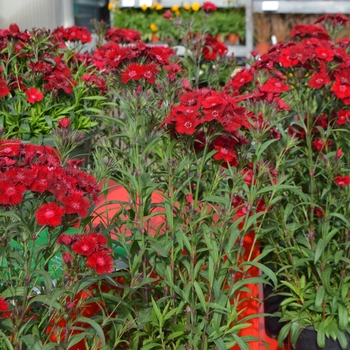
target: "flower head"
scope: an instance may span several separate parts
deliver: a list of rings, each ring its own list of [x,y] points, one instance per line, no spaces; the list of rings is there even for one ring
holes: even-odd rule
[[[202,10],[205,12],[209,13],[210,12],[216,11],[218,7],[213,3],[211,2],[204,2],[202,6]]]
[[[86,263],[87,266],[94,269],[98,274],[110,273],[113,272],[114,268],[113,264],[114,264],[112,257],[106,252],[104,251],[97,251],[89,256]]]
[[[27,101],[30,103],[40,102],[43,98],[43,96],[44,96],[42,92],[33,87],[33,88],[28,89],[26,92],[27,97]]]
[[[8,303],[5,298],[1,297],[0,298],[0,312],[5,312],[9,310],[9,306]]]
[[[57,204],[58,203],[51,202],[53,203],[46,203],[39,207],[36,212],[36,218],[39,225],[43,226],[47,225],[52,227],[56,227],[60,225],[65,212],[64,208]]]

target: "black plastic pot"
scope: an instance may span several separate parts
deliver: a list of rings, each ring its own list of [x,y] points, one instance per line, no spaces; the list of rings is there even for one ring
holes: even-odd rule
[[[284,298],[284,297],[276,295],[272,295],[273,291],[272,287],[267,284],[264,288],[264,312],[272,314],[279,311],[280,305]],[[265,332],[267,336],[273,339],[277,339],[281,328],[286,324],[279,321],[279,317],[269,316],[264,317],[265,328]]]
[[[307,327],[301,332],[300,336],[299,336],[294,349],[297,350],[342,350],[342,349],[338,341],[334,341],[330,338],[326,338],[325,348],[320,348],[317,344],[317,333],[313,327]],[[346,350],[350,350],[350,337],[349,333],[345,333],[346,338],[347,336],[348,344]]]

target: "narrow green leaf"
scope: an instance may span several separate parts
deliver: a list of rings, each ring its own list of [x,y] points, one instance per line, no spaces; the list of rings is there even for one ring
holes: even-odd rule
[[[321,238],[320,238],[318,242],[317,243],[315,253],[314,259],[314,263],[315,265],[321,256],[323,252],[327,245],[327,241]]]
[[[326,340],[325,333],[325,326],[324,321],[321,321],[318,328],[317,333],[317,344],[320,348],[324,348],[325,346],[325,338]]]
[[[93,320],[89,318],[83,317],[79,317],[75,322],[75,323],[79,323],[80,322],[89,324],[96,332],[99,337],[99,338],[101,341],[101,346],[104,347],[105,345],[105,338],[104,333],[100,325]]]
[[[315,301],[315,307],[318,308],[322,306],[324,295],[325,294],[325,290],[323,286],[319,286],[316,294]]]
[[[164,323],[163,322],[163,317],[157,304],[153,298],[153,296],[151,300],[152,302],[153,310],[155,313],[160,324]]]
[[[207,306],[203,292],[198,282],[196,281],[194,281],[194,285],[196,292],[197,295],[199,299],[202,306],[202,309],[205,311],[207,307]]]
[[[339,325],[339,329],[342,330],[346,329],[347,325],[348,327],[349,318],[347,309],[343,304],[339,303],[338,306]]]

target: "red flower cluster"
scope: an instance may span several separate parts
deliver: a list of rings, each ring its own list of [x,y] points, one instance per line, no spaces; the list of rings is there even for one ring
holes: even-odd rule
[[[162,71],[162,69],[169,71],[168,76],[170,81],[172,81],[174,73],[181,71],[181,69],[173,70],[173,64],[168,60],[176,53],[168,47],[162,46],[149,46],[138,40],[134,45],[123,46],[113,42],[109,42],[97,48],[94,53],[94,65],[101,70],[109,72],[114,72],[120,75],[124,84],[132,80],[136,81],[141,80],[154,84],[158,73]]]
[[[59,237],[57,243],[64,244],[70,251],[70,253],[64,253],[63,259],[69,268],[74,268],[75,258],[82,256],[86,258],[86,266],[87,266],[95,270],[98,274],[111,273],[114,269],[114,263],[111,255],[111,251],[106,247],[107,239],[103,235],[96,233],[91,233],[87,234],[69,235],[64,234]]]
[[[237,156],[234,150],[237,146],[247,143],[247,140],[238,133],[240,128],[249,128],[250,126],[245,108],[239,106],[235,98],[222,92],[205,89],[201,89],[186,93],[180,96],[180,104],[171,108],[170,113],[166,118],[162,125],[166,124],[175,130],[178,134],[187,135],[196,135],[198,142],[197,148],[202,149],[206,141],[203,131],[205,127],[213,131],[223,130],[223,135],[219,136],[211,142],[210,149],[218,150],[213,159],[221,160],[234,166],[238,164]]]
[[[223,43],[218,41],[216,38],[209,35],[208,34],[205,38],[205,42],[202,51],[203,57],[208,60],[215,60],[217,56],[224,56],[227,54],[228,50],[227,46]]]
[[[119,44],[120,43],[134,43],[140,40],[141,40],[141,34],[137,31],[132,29],[116,28],[111,28],[106,31],[105,36],[106,41],[111,41]]]
[[[81,26],[72,26],[67,28],[63,28],[62,26],[57,28],[52,32],[55,41],[59,42],[66,41],[78,42],[83,43],[87,43],[91,42],[92,38],[91,34],[88,30],[87,27]]]
[[[94,177],[76,168],[63,168],[60,164],[60,159],[55,149],[45,146],[40,146],[29,144],[23,144],[18,140],[2,140],[0,144],[0,206],[5,208],[12,206],[19,205],[27,192],[31,192],[34,196],[40,196],[44,198],[51,196],[56,200],[42,204],[36,211],[36,218],[39,225],[47,225],[53,227],[59,226],[63,220],[73,221],[78,217],[85,217],[90,206],[90,196],[96,201],[99,190],[97,183]]]
[[[25,91],[29,103],[34,103],[42,100],[44,96],[42,91],[58,91],[68,94],[72,93],[72,86],[77,86],[77,80],[73,77],[78,69],[79,63],[86,63],[86,70],[91,72],[92,77],[97,75],[92,68],[89,68],[87,64],[91,59],[89,54],[72,54],[69,59],[63,57],[64,52],[67,48],[63,41],[78,41],[82,43],[86,43],[91,41],[91,36],[86,27],[79,27],[75,26],[67,28],[60,27],[54,30],[51,34],[46,30],[20,31],[17,25],[11,25],[8,29],[0,30],[0,59],[10,63],[10,67],[13,60],[11,50],[15,50],[15,54],[17,54],[16,69],[16,77],[11,74],[2,76],[3,73],[0,69],[0,98],[13,94],[16,90]],[[101,82],[97,78],[88,80],[90,84],[92,83],[101,88],[103,85],[105,91],[105,82]],[[34,39],[35,43],[35,53],[31,43]],[[30,85],[35,82],[36,86]]]

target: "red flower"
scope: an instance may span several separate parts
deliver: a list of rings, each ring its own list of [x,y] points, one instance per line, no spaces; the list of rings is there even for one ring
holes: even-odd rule
[[[62,118],[58,120],[58,127],[60,127],[62,129],[67,129],[69,127],[71,120],[70,122],[70,118]]]
[[[59,244],[63,244],[69,246],[71,243],[75,241],[75,236],[71,235],[63,234],[61,234],[57,240],[58,245]]]
[[[319,151],[323,150],[326,146],[327,148],[331,146],[332,142],[331,140],[327,140],[327,143],[326,143],[320,139],[316,139],[316,140],[312,142],[313,148]]]
[[[178,133],[183,134],[192,135],[196,132],[196,127],[200,124],[200,120],[196,119],[197,113],[192,112],[194,113],[190,113],[179,116],[176,120],[176,124],[175,128]]]
[[[350,97],[350,85],[346,84],[342,84],[341,80],[339,79],[338,78],[332,87],[331,90],[339,99],[349,99]]]
[[[76,253],[84,256],[88,256],[90,255],[98,249],[98,244],[95,238],[89,235],[83,235],[81,239],[73,244],[72,246],[72,250]]]
[[[232,166],[236,166],[238,165],[238,161],[236,152],[228,149],[219,145],[214,145],[214,149],[218,151],[213,157],[216,160],[222,160],[226,162],[231,164]]]
[[[223,126],[225,130],[231,133],[234,132],[241,127],[249,128],[250,124],[243,108],[237,108],[235,109],[225,110],[220,121],[220,122]]]
[[[340,125],[344,125],[343,124],[350,121],[350,110],[339,110],[337,113],[337,118],[336,123]]]
[[[132,63],[121,73],[122,81],[125,84],[131,80],[138,80],[142,78],[144,73],[144,70],[142,65],[136,63]]]
[[[97,251],[88,257],[87,262],[87,266],[94,269],[99,274],[109,273],[113,272],[114,269],[113,264],[113,260],[111,256],[110,255],[103,251]]]
[[[339,175],[336,178],[335,176],[334,182],[338,185],[342,187],[344,187],[350,185],[350,176],[348,175],[343,176]]]
[[[9,310],[9,307],[8,302],[4,299],[6,298],[0,297],[0,312],[5,312]]]
[[[261,88],[261,90],[265,92],[280,93],[284,91],[288,91],[289,90],[289,86],[278,79],[276,78],[269,78]]]
[[[317,53],[318,58],[322,59],[328,62],[331,62],[334,58],[334,52],[331,50],[325,47],[318,47],[315,49],[316,55]]]
[[[64,208],[60,206],[56,203],[46,203],[39,207],[36,212],[36,217],[38,224],[42,226],[47,225],[53,227],[59,226],[61,224],[62,218],[65,213]]]
[[[89,233],[88,236],[95,240],[95,241],[97,244],[99,249],[105,247],[107,243],[107,238],[104,236],[100,234],[93,232],[91,233]]]
[[[217,10],[218,7],[214,4],[210,2],[204,2],[202,6],[203,11],[208,13]]]
[[[314,74],[310,77],[310,79],[309,84],[308,82],[309,87],[320,89],[322,86],[331,82],[331,80],[325,72],[319,72]]]
[[[315,208],[315,214],[319,217],[325,216],[324,215],[324,209],[322,208]]]
[[[33,182],[30,188],[30,190],[34,192],[38,192],[42,194],[48,189],[50,185],[49,181],[47,177],[47,173],[43,172],[45,173],[39,173],[38,176]],[[44,170],[43,168],[42,170]]]
[[[293,27],[293,28],[290,33],[291,38],[292,37],[300,37],[315,38],[323,40],[329,40],[330,38],[328,32],[322,27],[317,25],[311,24],[306,25],[304,24],[298,24]]]
[[[285,48],[287,49],[283,49],[281,54],[280,57],[278,57],[276,61],[282,65],[284,67],[289,67],[294,66],[298,64],[299,60],[296,56],[292,57],[293,54],[291,49],[289,48]],[[293,50],[295,49],[293,46]]]
[[[335,157],[337,159],[339,159],[342,155],[343,154],[342,149],[337,149]]]
[[[326,14],[317,19],[314,23],[314,24],[323,23],[321,22],[331,21],[333,26],[335,27],[339,26],[343,26],[346,25],[349,20],[349,18],[341,14]]]
[[[2,78],[0,78],[0,98],[2,97],[6,97],[9,93],[10,92],[5,80]]]
[[[158,73],[158,70],[156,65],[154,64],[149,64],[147,65],[143,65],[143,71],[142,78],[145,78],[148,83],[154,84],[156,79],[155,75]]]
[[[72,257],[71,254],[70,254],[67,252],[63,252],[62,254],[62,258],[65,263],[68,264],[72,261]]]
[[[161,16],[166,19],[171,19],[172,18],[172,14],[170,10],[168,10]]]
[[[248,69],[244,68],[243,68],[234,76],[230,82],[230,85],[234,88],[239,88],[251,81],[252,81],[253,77],[253,74]]]
[[[27,99],[27,101],[30,103],[40,102],[43,98],[43,93],[38,90],[35,88],[31,88],[26,91]]]
[[[11,157],[18,156],[20,151],[21,144],[20,140],[16,139],[17,140],[4,140],[0,141],[0,157],[4,156],[9,157]]]
[[[132,43],[136,42],[141,39],[141,34],[137,31],[132,29],[116,28],[111,28],[106,31],[105,35],[105,39],[108,41],[112,41],[116,43]]]
[[[244,178],[244,182],[249,186],[251,186],[253,178],[253,174],[252,170],[251,170],[247,169],[249,170],[244,170],[242,173],[242,174]],[[256,180],[255,181],[256,183]]]
[[[84,198],[82,193],[78,192],[70,194],[69,195],[61,200],[61,201],[65,206],[65,210],[67,214],[76,214],[82,217],[84,217],[88,214],[87,210],[90,206],[90,204],[88,200]]]
[[[227,46],[224,44],[220,42],[215,38],[210,36],[211,35],[207,35],[205,39],[205,45],[203,49],[203,57],[206,59],[210,60],[214,60],[218,56],[223,56],[227,54],[228,50]]]
[[[0,181],[0,204],[3,205],[14,205],[18,204],[22,201],[24,192],[28,189],[23,185],[21,184],[15,184],[11,181],[8,181],[10,180],[6,178],[1,180]]]

